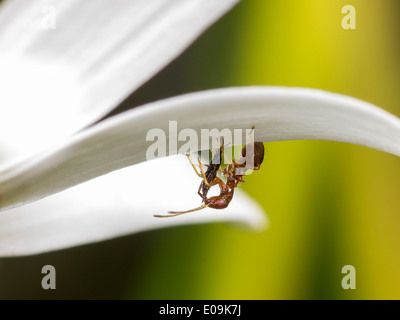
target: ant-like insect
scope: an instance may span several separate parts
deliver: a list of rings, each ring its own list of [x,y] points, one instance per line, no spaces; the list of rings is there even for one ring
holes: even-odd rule
[[[203,209],[207,207],[215,209],[223,209],[227,207],[233,198],[234,190],[237,186],[239,182],[244,182],[243,177],[245,170],[259,170],[264,158],[264,146],[262,142],[254,142],[252,141],[243,148],[241,152],[241,157],[237,163],[234,159],[231,163],[226,156],[224,150],[223,139],[219,151],[214,157],[205,174],[203,165],[198,157],[201,175],[197,170],[189,154],[187,155],[195,171],[203,180],[199,188],[198,193],[203,200],[204,204],[199,207],[190,210],[177,212],[172,211],[168,212],[170,215],[154,215],[154,217],[174,217],[183,214]],[[210,188],[215,185],[219,185],[220,189],[220,195],[207,198],[207,194]],[[222,170],[218,161],[215,161],[218,155],[220,160],[222,153],[229,164],[226,168]],[[226,183],[216,175],[219,169],[227,178]]]

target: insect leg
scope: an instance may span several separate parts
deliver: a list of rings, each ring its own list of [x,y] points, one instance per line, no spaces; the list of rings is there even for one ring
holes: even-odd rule
[[[224,145],[222,145],[218,140],[219,146],[220,144],[220,149],[223,154],[224,158],[228,164],[232,164],[232,162],[226,154],[225,152]],[[222,138],[222,142],[224,141]],[[233,161],[234,163],[234,160]]]
[[[197,175],[201,178],[202,178],[204,177],[200,174],[195,166],[195,164],[194,164],[190,154],[186,154],[186,155],[188,158],[193,168]]]

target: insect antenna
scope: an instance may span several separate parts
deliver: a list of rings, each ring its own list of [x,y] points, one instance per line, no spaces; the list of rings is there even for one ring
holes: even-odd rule
[[[209,206],[209,204],[205,204],[201,206],[190,210],[177,212],[171,211],[167,212],[170,214],[168,215],[152,215],[155,217],[164,218],[173,217],[187,213],[197,211],[205,208]]]

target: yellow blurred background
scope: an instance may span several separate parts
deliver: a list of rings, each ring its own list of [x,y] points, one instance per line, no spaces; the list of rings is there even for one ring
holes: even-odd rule
[[[289,141],[266,143],[266,156],[261,170],[249,176],[241,187],[264,207],[270,219],[270,228],[262,233],[247,233],[225,224],[212,224],[178,227],[142,233],[114,240],[32,257],[0,259],[0,298],[78,298],[165,299],[400,299],[400,158],[364,147],[327,141]],[[400,117],[400,2],[396,0],[280,0],[247,0],[242,2],[212,27],[180,57],[125,102],[125,107],[185,92],[228,86],[269,85],[311,87],[349,95],[372,103]],[[43,264],[53,264],[57,270],[57,290],[45,293],[40,287],[40,269]],[[342,7],[350,4],[356,8],[356,30],[343,30],[342,25]],[[356,270],[356,290],[344,290],[340,284],[344,275],[341,271],[344,265],[353,265]],[[25,275],[13,279],[12,273]]]

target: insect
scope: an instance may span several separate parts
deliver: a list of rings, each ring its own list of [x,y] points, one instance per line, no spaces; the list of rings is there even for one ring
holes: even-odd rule
[[[264,146],[262,142],[252,142],[248,144],[242,149],[240,159],[236,162],[235,160],[229,161],[225,154],[223,144],[220,145],[219,152],[214,156],[213,160],[208,168],[206,173],[204,173],[204,168],[199,158],[198,160],[200,167],[201,175],[197,170],[189,154],[187,155],[195,171],[203,180],[199,188],[198,193],[203,200],[204,204],[196,208],[185,211],[170,211],[168,215],[154,215],[154,217],[174,217],[183,214],[200,210],[209,207],[215,209],[223,209],[227,207],[233,198],[234,190],[237,186],[239,182],[244,182],[243,176],[247,170],[259,170],[264,158]],[[226,168],[222,170],[219,163],[213,163],[216,156],[219,156],[220,160],[222,153],[229,164]],[[217,196],[207,198],[207,194],[210,188],[218,184],[221,193]],[[219,169],[225,177],[226,175],[226,183],[216,175]]]
[[[209,182],[213,182],[216,179],[219,169],[222,173],[221,166],[222,155],[224,152],[224,141],[222,137],[220,147],[212,159],[204,175],[204,171],[203,166],[199,158],[198,160],[202,174],[199,174],[189,154],[188,156],[190,161],[195,171],[199,177],[204,178],[200,185],[198,191],[199,196],[203,198],[202,202],[206,202],[208,192],[211,186]]]

